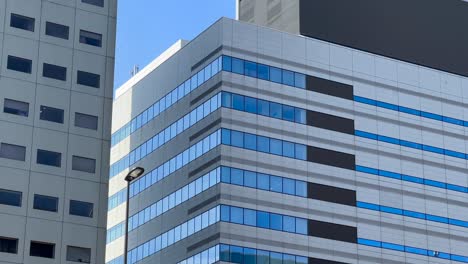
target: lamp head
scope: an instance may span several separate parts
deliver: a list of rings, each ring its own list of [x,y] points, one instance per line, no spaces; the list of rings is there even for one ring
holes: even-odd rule
[[[135,167],[137,168],[134,168],[129,172],[125,178],[125,181],[130,182],[141,176],[144,172],[144,168],[140,167]]]

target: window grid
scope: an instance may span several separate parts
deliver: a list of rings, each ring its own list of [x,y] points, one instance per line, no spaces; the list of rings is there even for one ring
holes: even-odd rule
[[[115,225],[107,230],[106,237],[106,244],[108,244],[125,235],[125,221],[120,222],[120,223]]]
[[[127,187],[125,187],[125,188],[119,191],[108,198],[108,211],[110,211],[126,201],[127,189]]]
[[[177,263],[178,264],[187,264],[191,263],[191,264],[195,263],[200,264],[212,264],[220,260],[219,257],[219,245],[216,245],[212,247],[199,253]]]

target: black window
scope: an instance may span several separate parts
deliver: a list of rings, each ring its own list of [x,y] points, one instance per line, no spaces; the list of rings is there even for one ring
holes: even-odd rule
[[[55,256],[55,244],[42,242],[31,241],[30,248],[30,256],[49,258],[53,259]]]
[[[35,194],[34,197],[34,201],[33,208],[39,210],[54,212],[58,212],[58,198],[49,196]]]
[[[91,173],[95,173],[96,161],[95,159],[88,158],[76,156],[73,156],[72,159],[72,170],[81,171]]]
[[[104,0],[82,0],[83,3],[85,3],[101,7],[105,6],[104,5]]]
[[[81,201],[71,200],[70,199],[70,203],[69,214],[72,215],[87,217],[93,218],[93,204],[91,203]]]
[[[306,89],[312,91],[316,92],[346,99],[352,100],[354,99],[353,92],[353,86],[351,85],[341,83],[329,80],[311,76],[307,76],[306,81]]]
[[[325,185],[313,183],[309,182],[307,190],[308,190],[308,198],[325,201],[335,203],[347,205],[352,206],[356,206],[356,191],[352,190]]]
[[[331,150],[308,146],[307,151],[307,159],[308,161],[326,165],[347,169],[354,170],[356,165],[355,160],[355,155],[335,151]]]
[[[36,19],[12,13],[11,15],[10,24],[11,27],[17,28],[34,32],[34,28],[35,20]]]
[[[71,246],[67,246],[67,261],[77,262],[84,263],[90,263],[91,257],[91,250],[90,248],[86,248]]]
[[[307,124],[313,126],[321,128],[349,134],[354,135],[355,131],[354,126],[354,120],[346,118],[336,116],[323,113],[307,110]]]
[[[100,75],[92,73],[82,71],[78,71],[77,74],[77,84],[88,86],[96,88],[100,88]]]
[[[66,67],[45,63],[43,63],[43,77],[45,77],[63,81],[66,81],[67,69]]]
[[[0,204],[12,206],[21,207],[22,201],[22,193],[20,192],[10,190],[0,189]]]
[[[3,158],[21,161],[25,161],[26,147],[12,144],[2,143],[0,145],[0,157]]]
[[[69,38],[69,27],[64,25],[58,24],[51,22],[46,22],[46,30],[45,34],[51,36],[68,40]]]
[[[78,113],[75,113],[75,126],[88,129],[97,130],[98,128],[98,117],[96,116],[80,113],[76,112]]]
[[[352,243],[357,243],[357,228],[355,227],[325,222],[313,220],[308,220],[308,228],[309,236],[313,236],[322,238],[335,240],[347,242]]]
[[[42,120],[51,121],[49,122],[63,123],[64,121],[64,110],[56,108],[40,105],[40,119]]]
[[[10,99],[5,98],[4,103],[4,113],[12,114],[27,117],[29,113],[29,103]]]
[[[8,253],[17,254],[18,252],[18,239],[12,238],[0,237],[0,252],[4,253]]]
[[[50,166],[61,167],[61,153],[50,151],[38,149],[37,152],[37,163]]]
[[[102,35],[97,33],[87,31],[83,30],[80,30],[80,40],[79,38],[80,43],[81,43],[98,47],[101,47],[102,45]]]
[[[9,55],[8,58],[7,65],[7,69],[8,69],[21,72],[28,73],[30,74],[32,71],[32,60],[27,59]]]

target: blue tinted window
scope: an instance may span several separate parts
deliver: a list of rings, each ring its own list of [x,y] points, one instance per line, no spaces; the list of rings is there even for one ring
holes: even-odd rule
[[[277,103],[270,103],[270,117],[281,119],[282,117],[282,105]]]
[[[230,262],[230,249],[228,245],[220,245],[220,260],[223,261]],[[224,56],[223,58],[225,58]]]
[[[259,79],[268,80],[270,79],[269,68],[270,67],[262,64],[258,64],[257,66],[258,70],[258,77]]]
[[[294,86],[294,73],[292,71],[284,70],[283,70],[283,76],[282,74],[283,80],[282,78],[283,84],[285,84],[290,86]]]
[[[295,191],[296,195],[304,197],[307,197],[307,186],[306,182],[300,181],[295,181]]]
[[[294,145],[296,144],[289,142],[283,141],[283,156],[293,158],[295,157],[295,150]]]
[[[296,159],[305,160],[307,160],[307,147],[304,145],[299,144],[295,144],[295,155]]]
[[[223,92],[221,98],[222,103],[221,101],[223,107],[232,108],[231,94],[229,93],[227,93]]]
[[[232,94],[232,99],[233,101],[232,106],[233,104],[233,109],[239,110],[240,111],[244,111],[244,98],[243,96],[234,94],[233,96]]]
[[[244,248],[244,256],[243,263],[246,264],[257,264],[256,259],[256,250],[254,249],[248,248]]]
[[[283,216],[278,214],[275,214],[271,213],[270,216],[270,225],[271,229],[278,230],[282,231],[283,225]]]
[[[303,74],[298,73],[294,73],[295,83],[295,87],[296,87],[304,89],[306,88],[306,76]]]
[[[231,207],[231,221],[232,223],[243,224],[243,209],[241,208],[235,207]]]
[[[232,146],[243,148],[244,146],[244,136],[242,132],[234,131],[231,132],[232,142]]]
[[[306,124],[306,110],[298,108],[295,108],[295,122],[303,124]]]
[[[270,79],[272,82],[281,83],[282,83],[282,70],[278,68],[274,67],[270,67]]]
[[[282,264],[282,254],[280,253],[275,252],[271,252],[270,255],[270,264]]]
[[[270,153],[277,155],[282,155],[282,141],[280,140],[274,139],[270,139]]]
[[[274,192],[282,192],[282,178],[280,177],[274,176],[270,176],[270,190]]]
[[[232,72],[235,73],[240,74],[244,74],[244,61],[240,59],[234,58],[232,58]]]
[[[220,208],[221,214],[221,221],[229,222],[230,220],[230,208],[229,206],[221,205],[221,210]]]
[[[257,215],[255,210],[245,209],[244,210],[244,223],[245,225],[256,226],[257,221],[256,216]]]
[[[258,113],[259,115],[270,116],[270,103],[264,100],[259,99],[258,102]]]
[[[293,122],[295,121],[295,111],[294,107],[283,105],[282,112],[282,119],[285,120]]]
[[[296,263],[296,259],[295,261],[296,257],[293,255],[291,255],[283,254],[283,264],[294,264]]]
[[[245,133],[245,143],[244,141],[245,147],[246,149],[255,150],[257,149],[257,139],[256,135],[251,134],[247,133]]]
[[[256,78],[257,76],[257,64],[253,62],[247,61],[245,61],[244,66],[245,71],[245,75],[248,76]]]
[[[295,232],[295,218],[290,216],[283,216],[283,231],[293,233]]]
[[[269,251],[257,250],[257,264],[270,264],[270,253]]]
[[[231,57],[225,56],[223,56],[222,59],[222,69],[225,71],[231,72],[232,70],[232,61]]]
[[[229,145],[231,145],[231,131],[226,129],[222,129],[222,144]]]
[[[242,247],[234,246],[230,246],[231,259],[230,262],[235,263],[243,263],[243,249]]]
[[[269,153],[270,151],[270,142],[269,138],[261,136],[257,136],[257,147],[258,151],[263,152]]]
[[[245,171],[244,174],[244,185],[248,187],[255,188],[256,188],[257,184],[257,174],[254,172],[249,171]]]
[[[265,212],[258,211],[257,214],[257,226],[263,228],[270,228],[270,218],[269,213]]]
[[[241,185],[241,187],[244,183],[243,178],[243,170],[237,169],[232,168],[231,171],[231,183],[237,185]]]
[[[296,264],[308,264],[308,258],[306,257],[296,256]]]
[[[256,114],[257,112],[257,98],[245,97],[245,111],[247,112]]]
[[[307,220],[305,219],[300,218],[296,218],[296,233],[307,235],[308,235],[308,233]]]
[[[291,179],[283,178],[283,193],[289,194],[291,195],[295,195],[295,181]]]
[[[264,190],[270,190],[270,176],[265,174],[258,173],[257,175],[258,183],[258,188]]]

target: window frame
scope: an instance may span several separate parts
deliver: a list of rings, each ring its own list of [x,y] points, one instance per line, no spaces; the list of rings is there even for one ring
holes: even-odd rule
[[[14,13],[10,13],[10,27],[27,31],[34,32],[35,30],[35,18],[22,15]],[[13,19],[15,18],[24,20],[21,22],[26,23],[24,22],[31,23],[31,24],[25,27],[21,27],[21,25],[15,26],[13,25],[14,23]],[[15,22],[20,22],[19,20]]]

